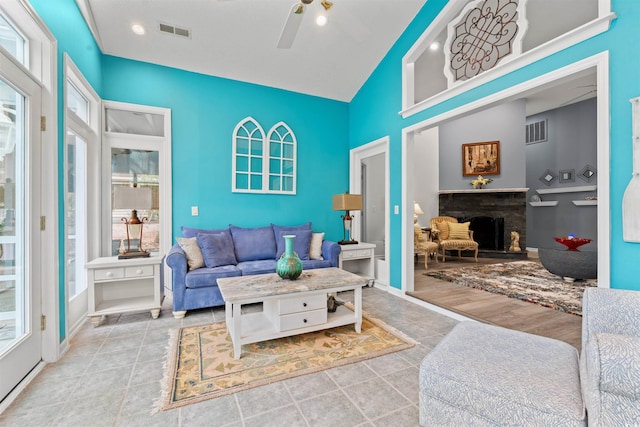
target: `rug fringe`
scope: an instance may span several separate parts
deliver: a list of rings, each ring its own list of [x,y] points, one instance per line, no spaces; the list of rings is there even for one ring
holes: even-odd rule
[[[173,386],[172,387],[173,381],[171,381],[171,373],[175,371],[175,365],[177,362],[175,355],[179,346],[179,341],[178,337],[183,328],[173,328],[169,330],[169,340],[166,347],[165,357],[163,363],[163,379],[161,380],[161,393],[158,399],[154,400],[152,407],[151,414],[152,415],[164,409],[169,404]]]
[[[325,370],[382,356],[413,347],[419,343],[404,333],[363,311],[362,315],[367,321],[385,331],[394,335],[405,343],[405,344],[363,355],[345,360],[335,361],[330,367],[320,366],[282,376],[278,378],[268,378],[248,384],[239,385],[217,393],[214,397],[207,395],[196,396],[177,402],[171,402],[175,384],[173,377],[178,360],[177,353],[180,346],[180,334],[186,327],[171,329],[167,353],[164,362],[164,372],[160,398],[154,402],[153,412],[169,410],[204,401],[217,397],[228,395],[252,388],[269,384],[298,376],[307,375]],[[354,308],[350,301],[343,304],[353,312]]]

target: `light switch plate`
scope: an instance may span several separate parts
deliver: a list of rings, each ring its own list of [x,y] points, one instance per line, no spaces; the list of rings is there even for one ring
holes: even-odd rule
[[[192,216],[197,216],[199,215],[199,211],[198,206],[192,206],[191,208],[191,212]]]
[[[394,205],[394,214],[397,215],[399,214],[399,207],[398,205]]]

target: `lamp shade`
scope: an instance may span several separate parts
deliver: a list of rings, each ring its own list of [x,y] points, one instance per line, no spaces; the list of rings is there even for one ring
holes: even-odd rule
[[[362,195],[345,193],[343,194],[337,194],[333,196],[332,203],[333,210],[362,210]]]
[[[113,207],[116,209],[152,209],[152,192],[151,188],[145,187],[114,186],[114,198]]]
[[[421,208],[419,204],[420,203],[414,202],[414,212],[416,215],[420,215],[424,214],[424,212]]]

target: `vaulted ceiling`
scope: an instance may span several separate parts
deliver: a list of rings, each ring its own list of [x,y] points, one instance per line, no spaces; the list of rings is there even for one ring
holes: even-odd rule
[[[300,28],[290,49],[282,49],[277,46],[283,26],[297,0],[76,0],[103,53],[141,61],[343,101],[350,101],[427,0],[333,0],[333,6],[327,11],[318,0],[304,6]],[[188,36],[170,34],[159,30],[161,24],[188,31]],[[132,33],[132,24],[139,24],[147,31],[143,36]],[[321,12],[327,17],[327,25],[320,27],[314,21]]]

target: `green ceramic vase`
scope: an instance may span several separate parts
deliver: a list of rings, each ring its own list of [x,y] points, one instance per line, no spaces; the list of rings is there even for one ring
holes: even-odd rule
[[[298,278],[302,271],[302,262],[294,251],[293,246],[295,235],[285,235],[283,237],[285,241],[285,250],[281,257],[277,262],[276,267],[276,272],[282,279],[294,280]]]

